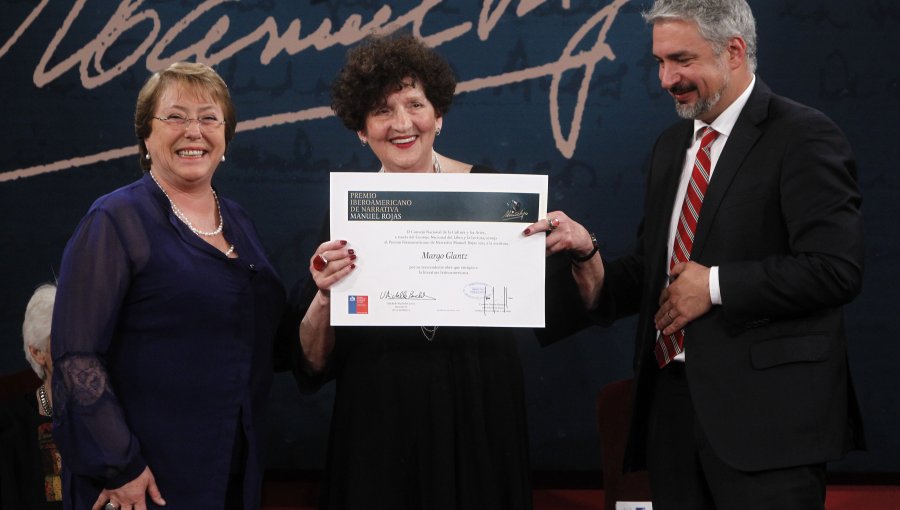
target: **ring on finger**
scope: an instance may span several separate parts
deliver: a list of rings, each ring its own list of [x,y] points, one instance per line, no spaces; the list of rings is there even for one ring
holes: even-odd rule
[[[671,316],[670,311],[668,311],[666,312],[666,316],[670,321],[674,321],[674,318]]]
[[[325,257],[324,252],[321,254],[317,254],[313,259],[313,266],[315,270],[320,271],[324,270],[327,266],[329,262],[327,258]]]
[[[119,510],[120,507],[112,502],[113,501],[108,501],[110,502],[107,502],[103,508],[105,509],[103,510]]]

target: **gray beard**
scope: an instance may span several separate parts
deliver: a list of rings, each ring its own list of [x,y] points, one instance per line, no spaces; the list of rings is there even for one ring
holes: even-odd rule
[[[715,93],[712,97],[706,98],[700,98],[695,104],[679,104],[676,100],[675,105],[677,114],[683,119],[690,120],[696,119],[713,109],[720,101],[723,93],[730,83],[730,76],[723,71],[724,81],[721,87]]]
[[[675,101],[675,108],[677,113],[682,119],[693,120],[708,112],[721,100],[722,90],[718,90],[711,98],[702,98],[692,104],[682,104]]]

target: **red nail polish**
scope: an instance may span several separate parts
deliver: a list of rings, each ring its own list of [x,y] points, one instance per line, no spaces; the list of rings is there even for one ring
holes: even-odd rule
[[[353,268],[354,270],[356,266],[355,264],[351,264],[350,267],[351,271]]]
[[[526,236],[531,234],[531,230],[529,229],[525,229],[523,233],[525,234],[523,235],[527,235]]]
[[[349,258],[352,260],[356,260],[358,256],[351,254]]]
[[[344,246],[347,244],[347,241],[345,240],[341,240],[340,243],[343,247]]]
[[[355,250],[353,249],[349,249],[348,252],[351,256],[352,255],[355,253]]]

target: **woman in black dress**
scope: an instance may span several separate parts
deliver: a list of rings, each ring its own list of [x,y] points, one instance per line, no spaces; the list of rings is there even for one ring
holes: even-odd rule
[[[523,377],[516,341],[509,329],[446,327],[331,327],[329,318],[330,288],[351,272],[368,270],[358,264],[351,240],[331,240],[326,228],[322,241],[310,259],[311,282],[299,299],[305,313],[301,325],[302,357],[295,372],[305,385],[312,375],[320,381],[336,378],[336,394],[321,505],[323,509],[385,508],[446,509],[528,509],[532,506]],[[381,172],[460,173],[493,172],[488,168],[467,164],[436,153],[432,147],[454,96],[456,81],[447,62],[413,36],[371,38],[348,52],[346,63],[332,88],[334,112],[364,145],[369,145],[382,164]]]

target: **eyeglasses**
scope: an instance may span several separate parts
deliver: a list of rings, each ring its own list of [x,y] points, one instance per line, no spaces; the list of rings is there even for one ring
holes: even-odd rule
[[[219,120],[215,115],[207,115],[197,118],[188,118],[179,114],[172,114],[166,117],[158,117],[154,116],[153,118],[161,121],[174,128],[182,128],[186,129],[192,121],[196,121],[201,128],[215,128],[225,124],[225,120]]]

